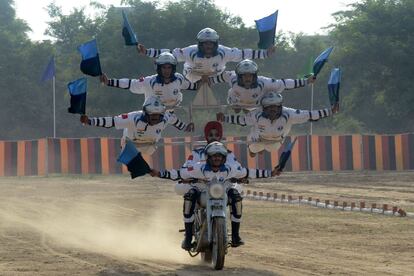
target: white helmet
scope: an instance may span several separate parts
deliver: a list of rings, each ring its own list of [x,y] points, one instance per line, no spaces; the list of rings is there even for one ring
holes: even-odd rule
[[[214,29],[208,28],[203,28],[197,35],[197,39],[199,43],[202,42],[206,42],[208,41],[215,42],[217,43],[219,39],[219,35],[218,34]]]
[[[270,93],[266,93],[262,98],[260,102],[263,107],[274,105],[281,106],[283,102],[283,98],[281,94],[276,92],[268,92]]]
[[[205,149],[207,156],[212,156],[216,154],[220,154],[225,157],[226,157],[228,152],[227,149],[222,143],[216,141],[207,145]]]
[[[177,60],[174,55],[168,52],[163,52],[156,58],[155,63],[158,65],[169,64],[173,65],[177,65]]]
[[[257,74],[258,70],[258,66],[257,65],[254,61],[247,59],[245,59],[238,63],[235,70],[238,75],[250,73],[251,74]]]
[[[144,102],[143,107],[143,111],[147,114],[164,114],[166,110],[166,109],[165,105],[161,102],[159,98],[154,96],[150,96],[152,97],[148,97]]]

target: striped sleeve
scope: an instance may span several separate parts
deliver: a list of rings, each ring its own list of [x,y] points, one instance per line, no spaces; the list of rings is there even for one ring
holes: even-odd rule
[[[328,117],[332,115],[332,110],[329,108],[324,108],[326,109],[316,110],[308,111],[309,113],[309,121],[318,121],[320,119]]]
[[[164,52],[168,52],[173,53],[170,49],[162,49],[148,48],[150,49],[146,49],[146,51],[145,55],[151,57],[155,58],[159,56],[160,54]]]
[[[310,110],[312,111],[306,110],[296,110],[290,109],[289,116],[289,121],[293,124],[300,124],[309,121],[317,121],[323,118],[324,118],[328,117],[332,115],[332,112],[330,108],[324,108],[326,109],[316,110]]]
[[[254,179],[259,178],[270,178],[271,176],[271,170],[257,169],[248,169],[248,176],[246,177]]]
[[[168,119],[168,123],[174,126],[175,127],[180,130],[184,130],[186,128],[187,124],[181,121],[175,114],[169,113]]]
[[[230,83],[231,79],[232,71],[224,71],[224,72],[218,75],[210,77],[209,80],[209,81],[211,84],[226,83]]]
[[[192,83],[188,80],[183,77],[182,79],[182,83],[181,88],[183,90],[193,90],[193,91],[198,89],[198,87],[197,83]]]
[[[302,87],[306,86],[307,82],[306,79],[302,78],[298,79],[281,79],[285,85],[285,89],[293,89]]]
[[[234,124],[242,126],[246,126],[246,121],[245,116],[241,115],[225,115],[225,117],[224,122],[232,124]]]
[[[170,169],[172,170],[161,170],[160,173],[160,178],[173,180],[175,181],[181,179],[180,170]]]
[[[261,49],[257,50],[251,49],[241,49],[242,53],[243,59],[264,59],[268,57],[267,50],[263,50]]]
[[[117,79],[113,78],[115,79],[109,79],[107,83],[107,86],[119,88],[125,89],[129,89],[131,86],[131,81],[133,80],[125,78],[121,79]]]
[[[114,117],[91,117],[93,118],[89,118],[89,125],[100,127],[110,128],[114,127]]]

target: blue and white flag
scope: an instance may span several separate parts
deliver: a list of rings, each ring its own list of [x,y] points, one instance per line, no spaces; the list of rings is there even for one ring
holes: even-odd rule
[[[334,68],[331,72],[331,74],[328,83],[328,89],[330,104],[333,105],[337,104],[339,101],[339,94],[341,78],[341,70],[338,68]]]
[[[315,60],[313,66],[313,73],[315,77],[318,75],[324,65],[328,60],[329,56],[331,53],[334,47],[332,46],[322,52]]]
[[[152,170],[151,169],[145,160],[143,159],[142,155],[132,142],[127,140],[126,144],[119,156],[117,160],[119,162],[127,166],[129,173],[130,171],[131,177],[132,179],[137,177],[142,176],[150,172]]]
[[[125,45],[130,46],[136,45],[138,44],[137,37],[130,24],[129,23],[126,13],[123,11],[122,10],[123,21],[122,36],[123,36],[125,41]]]
[[[280,171],[283,171],[284,167],[285,169],[286,164],[289,159],[291,155],[291,152],[297,140],[297,136],[292,143],[291,141],[287,146],[286,148],[282,153],[279,159],[279,163],[276,168]]]
[[[99,56],[96,39],[90,41],[80,45],[78,48],[79,52],[81,53],[82,59],[80,66],[80,69],[84,74],[96,77],[102,75],[102,73]]]
[[[87,85],[87,79],[85,78],[80,78],[67,84],[70,96],[70,108],[69,106],[68,111],[69,113],[78,114],[85,114],[86,103]]]
[[[47,66],[44,71],[42,76],[41,81],[44,82],[51,79],[55,76],[55,63],[54,56],[52,56]]]
[[[266,49],[274,45],[275,41],[275,35],[277,23],[278,11],[276,11],[276,12],[268,16],[258,20],[255,20],[256,25],[257,29],[259,32],[259,38],[258,47],[261,49]]]

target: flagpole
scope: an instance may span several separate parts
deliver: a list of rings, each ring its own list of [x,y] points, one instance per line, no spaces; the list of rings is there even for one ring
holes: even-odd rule
[[[311,87],[311,111],[313,110],[314,102],[314,85],[312,82]],[[310,135],[314,134],[313,133],[313,123],[311,120],[310,125]]]
[[[311,161],[311,137],[313,133],[313,123],[311,120],[310,125],[310,132],[308,136],[307,134],[307,157],[308,161],[307,163],[308,170],[312,170]],[[312,82],[311,87],[311,111],[313,110],[314,94],[314,85]]]
[[[53,76],[53,82],[52,80],[53,90],[53,138],[56,138],[56,102],[55,95],[56,91],[55,86],[55,76]]]

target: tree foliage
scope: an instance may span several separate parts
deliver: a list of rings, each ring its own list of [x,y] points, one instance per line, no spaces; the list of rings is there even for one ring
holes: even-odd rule
[[[51,83],[40,83],[39,79],[51,55],[56,55],[57,119],[58,135],[69,137],[110,135],[119,136],[119,131],[82,127],[78,122],[78,116],[66,113],[69,102],[66,83],[82,76],[79,67],[80,57],[76,46],[97,37],[103,71],[111,77],[124,77],[133,78],[154,74],[153,60],[138,55],[134,47],[124,47],[121,31],[122,22],[121,9],[125,9],[141,43],[148,47],[165,48],[183,47],[195,43],[195,36],[200,29],[207,27],[215,28],[220,35],[222,44],[232,47],[255,48],[259,37],[255,28],[246,27],[241,18],[219,9],[211,0],[183,0],[160,5],[156,2],[145,2],[138,0],[122,0],[123,8],[112,6],[105,7],[96,2],[90,4],[94,14],[90,15],[85,7],[74,8],[69,14],[63,14],[61,8],[53,3],[48,6],[50,18],[46,32],[54,40],[37,42],[28,40],[27,34],[30,30],[26,23],[16,17],[12,0],[0,0],[0,69],[5,85],[0,88],[1,102],[0,139],[38,138],[52,135],[52,94]],[[330,45],[336,46],[331,59],[319,76],[315,88],[315,109],[328,105],[327,84],[330,69],[339,65],[343,71],[342,90],[342,112],[333,119],[324,120],[313,125],[317,134],[376,132],[405,132],[414,130],[414,98],[412,76],[413,69],[414,2],[407,0],[362,0],[347,11],[339,12],[334,15],[337,22],[330,27],[329,36],[307,36],[302,34],[278,33],[276,54],[272,58],[258,62],[261,75],[277,78],[295,78],[309,73],[311,60]],[[143,101],[143,96],[138,96],[125,91],[101,86],[96,78],[89,78],[87,113],[94,116],[113,115],[139,109]],[[287,106],[305,109],[310,107],[310,88],[304,88],[283,93]],[[214,110],[195,112],[199,134],[205,121],[214,119]],[[214,87],[216,97],[224,104],[228,88],[225,84]],[[183,105],[188,106],[196,93],[185,91]],[[308,133],[309,126],[305,124],[294,129],[294,133]],[[240,133],[241,129],[228,127],[227,134]],[[184,118],[189,115],[182,110],[177,113]],[[229,64],[228,69],[233,69],[235,64]],[[169,134],[176,135],[175,130],[170,130]]]

